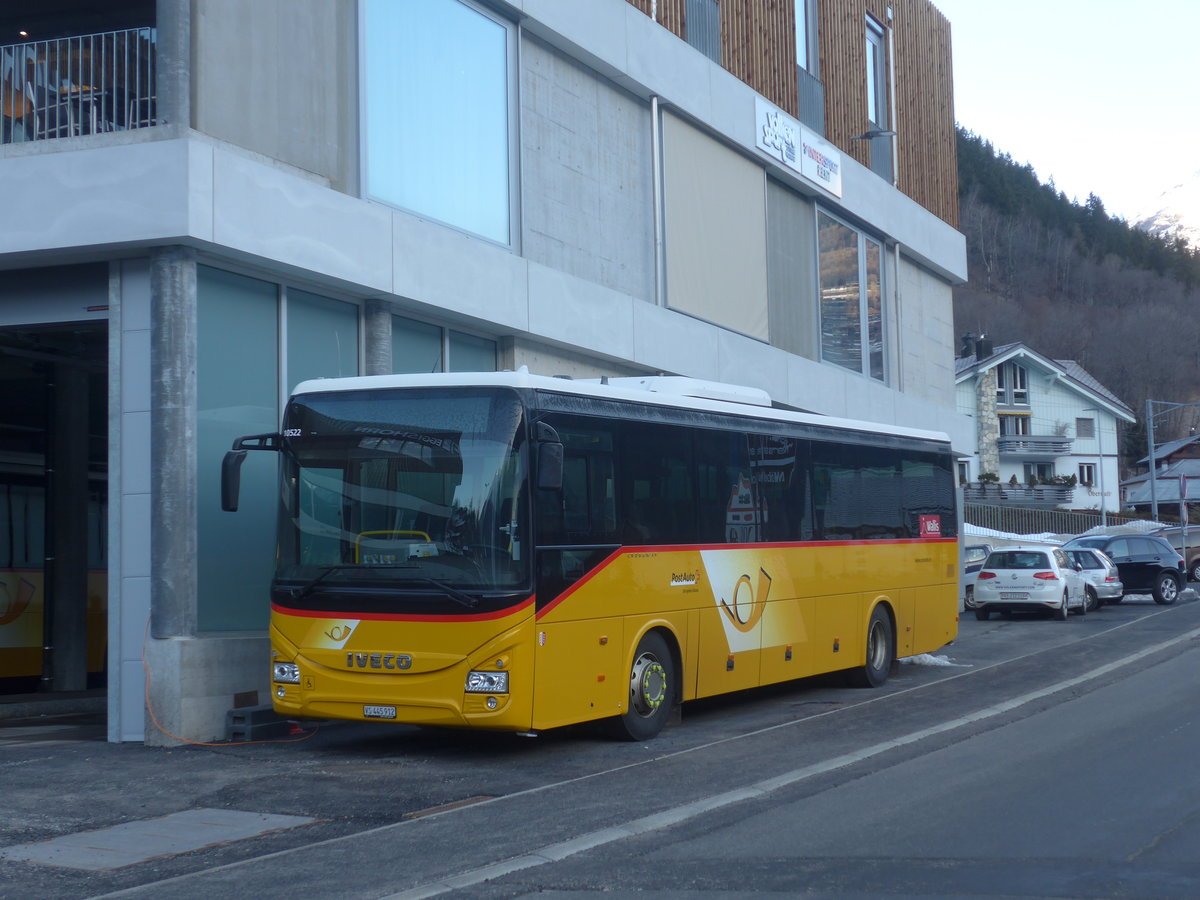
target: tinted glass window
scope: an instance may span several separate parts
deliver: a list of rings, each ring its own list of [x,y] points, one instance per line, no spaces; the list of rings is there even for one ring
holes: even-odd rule
[[[543,544],[581,544],[612,543],[618,541],[615,490],[614,425],[581,418],[552,417],[545,420],[556,428],[564,449],[563,486],[561,491],[538,491],[540,531],[539,542]]]
[[[986,569],[1050,569],[1050,560],[1046,553],[1038,551],[997,551],[990,555],[985,565]]]
[[[623,477],[619,480],[618,493],[619,530],[623,543],[690,543],[695,541],[696,525],[692,486],[692,435],[690,430],[676,426],[629,422],[620,424],[619,437],[620,463]]]
[[[1125,538],[1116,538],[1104,548],[1110,557],[1119,557],[1132,555],[1131,545],[1129,540]]]
[[[758,540],[758,526],[759,516],[752,482],[748,439],[745,434],[701,430],[696,436],[696,488],[697,540],[702,543],[744,543]]]

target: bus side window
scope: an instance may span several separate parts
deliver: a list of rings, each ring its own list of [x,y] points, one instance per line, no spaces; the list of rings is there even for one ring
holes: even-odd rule
[[[570,544],[613,543],[616,534],[615,487],[612,433],[606,428],[590,428],[574,422],[554,419],[553,423],[564,446],[563,483],[561,491],[538,491],[538,499],[541,528],[540,544]]]
[[[692,464],[692,431],[685,427],[626,422],[621,427],[620,461],[620,487],[621,537],[624,543],[660,543],[669,544],[694,542],[696,533],[694,487]]]

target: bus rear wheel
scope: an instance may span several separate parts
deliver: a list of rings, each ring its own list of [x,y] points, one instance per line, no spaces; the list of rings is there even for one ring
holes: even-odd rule
[[[634,656],[629,675],[629,687],[626,713],[611,720],[613,735],[619,739],[633,741],[649,740],[658,734],[666,723],[676,702],[676,686],[677,682],[673,657],[665,639],[657,632],[648,632],[640,641]]]
[[[872,613],[867,629],[866,656],[865,664],[860,668],[849,670],[846,677],[851,685],[857,687],[878,687],[886,682],[895,656],[895,646],[893,629],[890,617],[884,607],[881,605],[876,607]]]

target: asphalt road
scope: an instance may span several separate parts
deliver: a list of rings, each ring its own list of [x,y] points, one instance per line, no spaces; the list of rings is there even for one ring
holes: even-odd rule
[[[831,897],[1200,897],[1199,780],[1190,774],[1200,723],[1192,693],[1200,666],[1200,605],[1191,597],[1172,608],[1132,601],[1063,623],[1047,619],[962,620],[959,641],[932,657],[902,665],[884,690],[855,691],[830,677],[689,705],[681,722],[645,744],[609,743],[585,726],[527,738],[370,725],[330,725],[300,742],[165,749],[70,739],[50,721],[0,727],[0,856],[0,897],[213,897],[294,893],[307,897],[483,897],[631,895],[651,890],[666,897],[734,897],[758,892]],[[168,827],[182,809],[299,817],[263,834],[108,868],[29,862],[21,854],[75,834],[93,845],[111,825]]]

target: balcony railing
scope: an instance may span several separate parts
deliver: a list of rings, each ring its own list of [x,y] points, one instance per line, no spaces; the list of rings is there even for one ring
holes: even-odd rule
[[[1072,439],[1054,436],[1006,435],[998,438],[998,450],[1001,455],[1014,455],[1026,457],[1038,457],[1051,458],[1068,454],[1071,451]]]
[[[155,64],[156,29],[147,27],[0,46],[0,110],[3,114],[3,130],[0,140],[3,144],[135,129],[156,124]]]
[[[963,486],[963,502],[1001,505],[1032,508],[1049,508],[1072,505],[1074,501],[1075,488],[1064,485],[1017,485],[990,483],[971,483]]]

